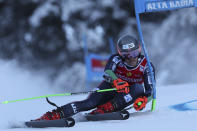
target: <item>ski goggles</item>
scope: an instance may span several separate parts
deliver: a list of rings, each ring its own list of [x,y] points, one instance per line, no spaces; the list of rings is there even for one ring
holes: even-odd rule
[[[121,56],[123,56],[125,58],[134,58],[138,57],[140,53],[139,49],[136,49],[136,50],[128,52],[121,52]]]

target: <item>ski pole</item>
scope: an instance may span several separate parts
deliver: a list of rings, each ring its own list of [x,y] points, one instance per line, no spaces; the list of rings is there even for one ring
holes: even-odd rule
[[[118,89],[115,88],[109,88],[111,89],[107,89],[92,91],[82,92],[68,93],[58,94],[54,94],[42,96],[35,97],[22,99],[13,100],[9,101],[4,101],[0,103],[2,104],[15,103],[15,102],[24,101],[36,99],[44,98],[48,97],[61,96],[69,96],[73,95],[86,94],[90,93],[99,92],[101,93],[102,92],[114,91]]]

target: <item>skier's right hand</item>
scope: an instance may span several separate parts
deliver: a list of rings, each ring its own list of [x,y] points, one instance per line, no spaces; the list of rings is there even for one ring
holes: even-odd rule
[[[124,80],[117,78],[119,79],[115,79],[113,82],[113,86],[117,89],[117,92],[125,93],[129,93],[129,86],[128,82],[124,81]]]
[[[140,111],[144,109],[145,108],[148,101],[147,97],[145,96],[141,96],[139,97],[134,101],[133,106],[136,111]]]

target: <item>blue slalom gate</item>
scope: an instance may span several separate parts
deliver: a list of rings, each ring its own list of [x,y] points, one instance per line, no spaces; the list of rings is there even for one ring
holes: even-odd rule
[[[153,92],[152,109],[150,110],[154,111],[155,110],[156,102],[156,84],[154,78],[153,70],[151,66],[149,58],[145,45],[141,28],[140,19],[139,15],[143,13],[147,13],[163,11],[174,10],[184,8],[197,7],[197,0],[134,0],[135,10],[137,24],[138,30],[139,35],[143,51],[144,51],[145,56],[147,60],[148,66],[151,73],[153,88]]]

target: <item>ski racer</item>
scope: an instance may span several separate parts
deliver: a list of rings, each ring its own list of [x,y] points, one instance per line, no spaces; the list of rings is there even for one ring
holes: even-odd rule
[[[81,101],[77,101],[69,103],[49,112],[48,112],[39,118],[34,121],[45,120],[55,120],[69,117],[79,112],[91,110],[90,114],[95,114],[113,112],[122,110],[126,107],[132,104],[135,110],[138,111],[144,109],[148,101],[147,97],[151,98],[152,94],[152,85],[150,73],[149,69],[147,65],[147,61],[145,57],[141,53],[141,49],[139,41],[133,37],[129,35],[125,35],[120,38],[117,43],[117,48],[118,54],[115,54],[110,57],[106,65],[104,75],[104,81],[100,83],[100,84],[96,89],[98,90],[115,88],[118,90],[104,92],[100,93],[96,92],[90,94],[87,99]],[[153,70],[154,75],[155,73],[154,68],[152,62],[151,64]]]

